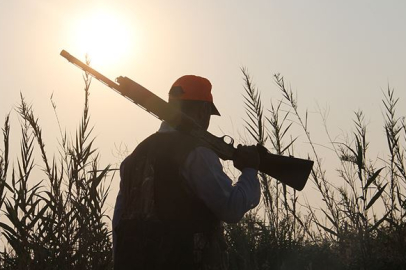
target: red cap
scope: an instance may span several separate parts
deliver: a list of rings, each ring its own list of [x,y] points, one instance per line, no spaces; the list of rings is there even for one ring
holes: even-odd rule
[[[193,100],[210,102],[212,105],[212,115],[221,115],[218,111],[213,102],[213,98],[211,92],[212,86],[209,80],[205,78],[193,75],[185,75],[176,80],[172,86],[169,92],[169,101],[174,100]]]

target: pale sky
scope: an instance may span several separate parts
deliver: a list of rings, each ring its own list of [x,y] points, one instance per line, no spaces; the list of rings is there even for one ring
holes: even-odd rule
[[[123,75],[131,78],[165,99],[172,83],[183,74],[194,74],[208,78],[212,83],[215,102],[222,115],[222,118],[213,118],[209,131],[221,136],[223,131],[239,139],[244,132],[243,85],[241,67],[247,68],[259,90],[263,93],[265,107],[271,99],[275,101],[281,97],[271,75],[281,73],[297,94],[301,113],[309,109],[311,135],[318,144],[327,145],[320,116],[317,112],[317,105],[330,110],[328,122],[334,138],[352,130],[353,112],[361,109],[365,112],[371,133],[369,138],[378,154],[385,155],[386,147],[383,137],[382,117],[383,107],[381,101],[389,83],[399,100],[398,115],[406,115],[405,103],[406,97],[406,1],[348,1],[307,0],[283,1],[158,0],[154,1],[90,1],[0,0],[0,116],[2,120],[19,102],[20,91],[33,107],[43,129],[47,150],[51,153],[56,150],[58,127],[49,98],[53,92],[61,124],[73,136],[79,123],[83,100],[82,72],[58,55],[63,48],[83,61],[86,51],[90,54],[94,68],[112,79]],[[96,144],[100,149],[103,163],[118,163],[121,159],[115,156],[116,146],[125,145],[131,152],[135,145],[159,127],[158,121],[94,79],[91,89],[91,124],[95,126]],[[12,112],[12,136],[20,133],[16,113]],[[18,154],[18,140],[14,139],[13,153]],[[303,157],[307,157],[307,150],[295,149]],[[85,43],[94,38],[100,46]],[[117,181],[113,185],[113,196],[117,191]],[[305,137],[299,134],[301,143],[305,144]],[[103,30],[97,28],[97,23],[104,24]],[[310,193],[312,188],[303,191]]]

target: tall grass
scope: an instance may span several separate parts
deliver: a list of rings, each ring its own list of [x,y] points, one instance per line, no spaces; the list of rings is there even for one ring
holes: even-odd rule
[[[246,69],[242,70],[245,86],[245,102],[247,114],[246,127],[254,142],[263,144],[268,142],[267,147],[277,154],[293,154],[295,147],[299,147],[296,142],[297,135],[292,135],[291,126],[295,125],[301,129],[310,147],[309,155],[315,162],[311,175],[311,181],[321,197],[322,207],[311,205],[304,198],[300,200],[298,194],[293,190],[265,175],[260,176],[263,194],[263,210],[265,217],[250,214],[243,224],[229,226],[228,231],[232,249],[231,255],[235,261],[240,257],[251,258],[242,254],[261,251],[255,258],[255,263],[235,265],[233,269],[327,269],[395,269],[406,269],[405,194],[405,138],[405,118],[396,115],[396,106],[399,100],[394,96],[394,90],[389,88],[384,95],[383,103],[385,110],[384,126],[389,150],[388,158],[371,158],[368,150],[369,146],[367,127],[364,113],[360,111],[354,113],[354,131],[347,141],[332,141],[327,126],[327,120],[323,117],[323,124],[330,142],[330,147],[336,155],[338,165],[336,177],[329,176],[323,166],[316,144],[312,139],[308,124],[308,113],[301,114],[295,94],[285,85],[284,78],[279,74],[274,75],[275,84],[279,88],[282,98],[276,102],[271,101],[265,117],[261,98]],[[250,245],[237,245],[233,238],[237,232],[240,238],[248,237],[256,240]],[[304,205],[298,201],[306,201]]]
[[[284,78],[279,74],[274,75],[275,86],[280,90],[280,97],[268,103],[263,102],[261,93],[255,86],[247,70],[241,69],[244,83],[245,126],[252,142],[264,145],[273,152],[282,155],[293,155],[301,146],[297,137],[306,138],[306,149],[309,149],[308,157],[315,161],[308,185],[312,186],[321,198],[320,205],[313,205],[300,193],[264,174],[259,175],[262,191],[261,207],[248,213],[240,223],[226,225],[226,238],[229,245],[230,269],[309,269],[406,269],[406,118],[397,114],[399,100],[389,86],[383,97],[384,116],[383,125],[387,147],[385,157],[373,157],[370,152],[369,130],[365,120],[367,116],[361,111],[354,112],[353,129],[346,138],[340,141],[331,139],[327,119],[321,112],[324,129],[337,162],[336,171],[328,173],[322,162],[322,157],[308,124],[310,120],[307,111],[302,112],[295,94],[286,86]],[[74,137],[70,139],[60,127],[60,145],[56,156],[50,155],[44,141],[39,120],[22,96],[20,104],[16,110],[20,120],[21,136],[19,155],[15,163],[10,161],[10,116],[6,115],[2,131],[3,143],[0,149],[0,238],[6,245],[0,252],[0,269],[112,269],[111,234],[105,210],[105,205],[112,177],[109,166],[101,167],[90,124],[89,93],[91,78],[84,74],[84,106],[81,121]],[[34,172],[40,165],[43,175],[39,178]]]
[[[28,105],[22,96],[17,112],[20,119],[22,138],[20,144],[21,148],[16,167],[9,168],[9,143],[10,133],[9,116],[7,116],[3,130],[4,148],[0,157],[0,207],[6,220],[0,223],[1,232],[7,243],[0,255],[0,268],[5,269],[112,269],[111,235],[104,205],[109,191],[110,183],[108,179],[109,166],[99,168],[99,157],[93,145],[94,141],[91,137],[92,130],[89,126],[89,90],[91,82],[89,75],[85,73],[84,78],[85,88],[84,108],[81,122],[74,138],[68,139],[66,134],[61,133],[59,154],[59,158],[51,157],[47,152],[39,121],[35,116],[32,107]],[[37,149],[41,155],[44,178],[38,179],[33,173],[33,169],[37,164],[34,158]],[[12,175],[7,175],[10,170]]]
[[[298,258],[294,259],[298,253],[308,234],[306,230],[310,227],[308,217],[302,217],[298,210],[298,195],[296,191],[289,188],[284,184],[272,179],[264,173],[260,173],[259,177],[262,189],[262,211],[245,216],[243,223],[227,226],[227,234],[231,248],[230,253],[232,265],[232,269],[279,269],[285,266],[290,261],[298,262]],[[244,97],[247,115],[246,128],[254,142],[266,146],[275,153],[282,155],[293,154],[293,146],[296,140],[289,132],[292,125],[288,120],[290,112],[281,110],[283,104],[281,100],[274,104],[270,104],[270,108],[265,112],[270,115],[265,117],[263,104],[260,93],[253,83],[251,78],[246,69],[242,69],[245,93]],[[240,243],[243,238],[248,239]]]

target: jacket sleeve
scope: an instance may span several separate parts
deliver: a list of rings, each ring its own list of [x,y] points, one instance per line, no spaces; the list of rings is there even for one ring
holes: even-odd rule
[[[241,219],[246,212],[258,205],[260,198],[260,185],[257,176],[257,170],[252,168],[245,168],[234,185],[232,181],[224,172],[223,168],[217,155],[210,149],[203,147],[198,147],[189,154],[181,171],[191,191],[195,193],[220,220],[229,223],[235,223],[241,220]]]

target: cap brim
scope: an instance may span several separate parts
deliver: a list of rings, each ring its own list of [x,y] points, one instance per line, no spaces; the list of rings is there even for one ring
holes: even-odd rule
[[[215,103],[210,103],[212,104],[211,109],[211,115],[216,115],[221,116],[219,112],[214,104]]]

